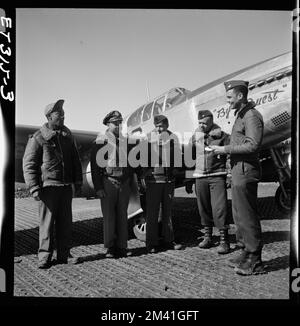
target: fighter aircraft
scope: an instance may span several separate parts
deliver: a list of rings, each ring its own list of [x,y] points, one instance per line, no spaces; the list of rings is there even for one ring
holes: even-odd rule
[[[221,78],[206,85],[192,91],[179,87],[174,88],[140,106],[124,119],[123,133],[129,136],[141,134],[147,136],[153,129],[153,116],[161,113],[168,117],[170,129],[182,135],[192,133],[197,127],[197,112],[204,109],[212,111],[214,118],[214,122],[220,126],[222,130],[230,134],[235,118],[226,101],[224,82],[233,79],[240,79],[249,81],[249,92],[248,97],[255,101],[257,107],[264,119],[264,135],[260,157],[263,173],[261,182],[280,182],[275,197],[278,208],[285,212],[289,212],[291,203],[290,195],[291,161],[290,139],[291,135],[291,122],[292,116],[291,112],[292,58],[293,53],[289,52],[253,65]],[[72,130],[78,145],[84,173],[82,194],[88,198],[94,195],[90,171],[89,156],[90,148],[98,133]],[[24,183],[22,168],[22,159],[29,134],[34,133],[39,127],[19,125],[16,129],[16,149],[15,158],[16,164],[15,181]],[[134,217],[135,221],[133,225],[134,233],[142,241],[145,237],[145,221],[139,217],[142,209],[137,185],[132,191],[128,214],[129,218]],[[176,180],[176,187],[183,186],[184,174],[179,174]],[[188,143],[189,138],[181,138],[181,143],[183,150]]]

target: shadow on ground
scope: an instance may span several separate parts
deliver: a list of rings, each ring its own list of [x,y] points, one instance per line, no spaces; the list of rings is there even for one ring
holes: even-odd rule
[[[268,261],[264,261],[264,268],[267,273],[285,269],[289,268],[290,264],[289,263],[289,259],[290,259],[289,255],[284,255],[286,256],[277,257]]]
[[[268,197],[258,198],[257,205],[258,203],[258,211],[260,215],[261,220],[284,219],[288,219],[291,217],[288,215],[283,213],[277,209],[274,197]],[[174,207],[173,207],[175,215],[182,214],[184,217],[186,214],[194,216],[198,219],[200,219],[198,211],[197,206],[196,198],[192,198],[176,197],[174,203]],[[230,224],[233,224],[232,211],[231,213],[232,205],[232,201],[228,199],[228,219]]]
[[[202,236],[200,218],[198,212],[195,198],[175,198],[173,208],[173,219],[175,239],[186,247],[190,247],[197,246]],[[101,244],[103,241],[103,218],[96,218],[74,222],[72,228],[73,237],[72,238],[72,247]],[[32,254],[36,254],[38,249],[38,227],[30,229],[15,232],[15,256],[19,256]],[[279,219],[287,218],[282,215],[275,207],[274,201],[274,197],[266,197],[258,200],[259,211],[263,219],[269,220],[274,218]],[[285,241],[289,240],[289,232],[285,231],[263,232],[263,240],[265,244],[281,241]],[[133,250],[133,255],[140,255],[145,253],[144,248],[137,248]],[[96,254],[91,257],[87,257],[88,261],[100,258]],[[235,242],[235,236],[231,234],[230,239],[231,244]],[[135,238],[130,228],[129,233],[130,239]],[[231,209],[231,201],[229,201],[229,213]],[[214,239],[216,243],[218,239],[215,235]],[[233,223],[231,215],[230,217],[230,223]]]

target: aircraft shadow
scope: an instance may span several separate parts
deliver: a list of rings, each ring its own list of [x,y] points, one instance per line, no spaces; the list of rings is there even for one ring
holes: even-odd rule
[[[257,203],[258,207],[258,211],[260,215],[260,220],[283,219],[290,219],[290,214],[285,214],[277,209],[274,197],[271,196],[269,197],[258,198]],[[197,207],[197,202],[195,198],[176,197],[174,201],[173,209],[180,212],[187,213],[191,216],[192,215],[200,219]],[[233,224],[232,211],[232,200],[228,198],[228,219],[230,224]]]
[[[80,256],[79,259],[79,263],[81,263],[89,261],[96,261],[102,259],[106,259],[104,253],[101,253],[97,254],[93,254],[85,256]],[[144,247],[140,248],[135,248],[131,249],[132,255],[133,256],[140,256],[146,254],[147,254],[146,248]]]
[[[290,259],[289,255],[284,255],[286,256],[277,257],[273,259],[267,261],[263,261],[265,272],[267,272],[267,273],[276,271],[286,269],[290,267],[289,259]]]
[[[81,246],[92,245],[103,243],[103,227],[102,218],[94,218],[89,220],[79,221],[73,222],[72,227],[72,240],[71,247]],[[32,254],[36,254],[38,250],[39,235],[39,231],[38,227],[35,228],[17,231],[15,233],[15,256],[27,255]],[[55,241],[54,246],[55,248]]]
[[[196,198],[187,198],[179,197],[174,200],[173,211],[173,220],[175,240],[180,243],[185,247],[190,247],[197,246],[203,237],[201,221],[198,211],[197,206]],[[283,219],[287,219],[289,218],[278,210],[275,205],[274,198],[272,197],[258,198],[258,209],[261,219],[262,220]],[[290,241],[290,231],[267,231],[263,233],[263,240],[264,244],[282,241]],[[228,200],[228,220],[230,224],[234,224],[231,211],[231,200]],[[218,246],[219,238],[218,232],[213,234],[213,243]],[[232,245],[236,242],[235,234],[229,234],[229,240]]]
[[[173,222],[175,241],[179,242],[185,247],[192,247],[198,245],[203,235],[201,231],[202,228],[195,198],[179,198],[174,199],[173,212]],[[74,222],[72,226],[72,242],[71,247],[94,245],[103,243],[103,219],[98,217],[96,218]],[[15,257],[25,255],[36,254],[38,249],[38,227],[29,229],[15,232]],[[274,207],[274,201],[272,197],[267,197],[258,200],[259,211],[263,219],[267,220],[272,218],[283,219],[283,215]],[[276,231],[272,232],[268,231],[263,233],[263,240],[265,244],[270,243],[289,240],[289,231]],[[145,247],[132,249],[133,255],[136,256],[145,254]],[[85,260],[94,260],[101,259],[103,254],[100,253],[82,258]],[[231,209],[231,201],[229,201],[229,217],[230,223],[233,223],[232,218],[230,213]],[[235,243],[235,236],[230,233],[230,242]],[[134,235],[129,229],[129,239],[133,239]],[[214,235],[214,241],[218,243],[218,235]]]
[[[286,241],[290,241],[290,232],[288,231],[265,231],[267,232],[263,232],[263,243],[266,244],[277,242]]]
[[[95,245],[103,244],[103,221],[102,217],[98,217],[92,219],[81,221],[77,221],[73,223],[72,228],[72,240],[71,247]],[[39,231],[38,227],[29,229],[16,231],[15,234],[15,252],[14,256],[17,257],[25,255],[37,254],[38,249],[39,235]],[[99,253],[85,256],[80,258],[80,262],[97,260],[103,258],[104,258],[104,253]],[[132,251],[133,255],[136,256],[142,255],[146,253],[146,249],[144,247],[140,248],[133,248]],[[135,238],[132,232],[129,229],[129,239]],[[54,248],[56,247],[55,240],[54,242]]]

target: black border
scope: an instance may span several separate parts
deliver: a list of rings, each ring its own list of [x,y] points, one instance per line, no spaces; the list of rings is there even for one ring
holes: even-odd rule
[[[15,125],[15,102],[4,101],[0,98],[2,111],[5,124],[5,132],[10,141],[7,154],[8,158],[5,169],[5,214],[2,229],[1,238],[0,267],[4,267],[8,271],[6,293],[0,293],[1,319],[4,313],[8,313],[10,318],[20,317],[24,320],[36,313],[43,313],[55,309],[68,319],[87,320],[91,318],[100,321],[101,312],[111,309],[115,312],[130,312],[143,313],[147,310],[199,310],[198,321],[207,313],[214,312],[212,317],[214,321],[223,320],[238,322],[237,315],[254,310],[265,314],[269,312],[277,318],[283,317],[286,321],[286,313],[291,314],[300,303],[299,294],[290,291],[290,300],[262,300],[256,299],[250,300],[188,299],[137,299],[67,298],[27,298],[13,297],[13,278],[14,264],[13,260],[14,244],[14,177]],[[11,76],[10,82],[15,95],[16,32],[16,8],[96,8],[175,9],[252,10],[292,11],[296,6],[295,1],[286,1],[279,3],[260,1],[255,0],[250,2],[232,1],[226,3],[226,9],[223,4],[214,8],[208,3],[201,3],[201,9],[198,3],[189,1],[182,3],[171,1],[145,1],[141,3],[126,2],[126,6],[118,1],[101,1],[101,8],[98,1],[72,1],[71,6],[57,1],[44,1],[42,5],[36,1],[17,1],[9,3],[14,7],[3,6],[7,16],[13,20],[13,27],[10,31],[12,41],[11,45],[12,53],[10,66]],[[297,83],[297,69],[293,69],[292,108],[293,106],[292,135],[293,162],[292,180],[296,180],[297,157],[296,130],[298,115],[296,111],[297,103]],[[293,32],[293,63],[298,68],[299,59],[295,51],[299,45],[296,34]],[[290,270],[299,266],[295,247],[291,246]],[[259,322],[255,314],[246,314],[242,322],[254,320]],[[293,183],[293,196],[296,201],[296,185]],[[52,320],[53,315],[47,313],[45,317],[48,321]],[[21,315],[11,311],[22,311]],[[228,314],[231,310],[233,319]]]

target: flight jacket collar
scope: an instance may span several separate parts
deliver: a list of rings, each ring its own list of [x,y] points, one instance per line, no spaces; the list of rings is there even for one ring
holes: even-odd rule
[[[234,114],[235,115],[238,117],[239,117],[243,118],[247,111],[255,107],[255,105],[256,105],[254,101],[250,100],[251,101],[248,101],[245,107],[241,109],[235,111]]]
[[[69,136],[70,138],[71,134],[71,133],[69,129],[65,126],[64,126],[59,130],[53,130],[48,127],[48,123],[46,123],[40,128],[41,134],[46,141],[48,141],[58,134],[60,134],[65,137]]]

